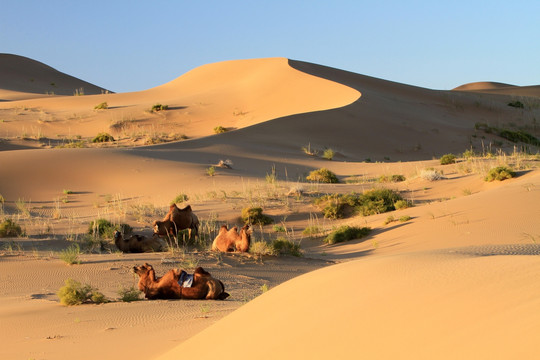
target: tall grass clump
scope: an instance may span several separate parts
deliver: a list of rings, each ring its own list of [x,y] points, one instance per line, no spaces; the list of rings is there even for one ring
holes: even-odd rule
[[[309,181],[323,183],[339,183],[339,180],[335,174],[329,170],[325,168],[319,168],[321,169],[314,170],[310,172],[310,174],[305,178]]]
[[[68,306],[79,305],[85,303],[93,303],[98,304],[108,302],[105,296],[96,289],[89,285],[85,285],[75,280],[71,279],[67,279],[64,286],[60,288],[57,294],[59,298],[62,305]]]
[[[443,179],[442,173],[440,171],[433,169],[425,169],[421,171],[420,176],[422,178],[429,181],[435,181]]]
[[[450,153],[451,154],[446,154],[441,157],[440,159],[440,163],[441,165],[445,165],[452,164],[456,162],[456,157],[455,155]]]
[[[484,179],[485,181],[490,182],[495,181],[493,180],[501,181],[512,178],[516,176],[516,173],[511,169],[505,166],[499,166],[489,170],[488,173]]]
[[[395,174],[393,175],[387,176],[389,175],[382,175],[376,180],[381,183],[390,182],[402,182],[406,180],[405,175]]]
[[[262,208],[258,207],[247,207],[242,209],[241,216],[241,220],[246,224],[254,224],[265,225],[273,223],[273,219],[266,215],[262,213]]]
[[[259,241],[253,241],[250,246],[249,249],[249,253],[253,255],[259,256],[270,255],[276,255],[275,252],[274,248],[268,242],[261,240]]]
[[[24,233],[23,232],[20,226],[11,219],[6,219],[0,223],[0,237],[16,237],[20,236]]]
[[[91,221],[88,227],[88,234],[95,236],[111,239],[114,237],[114,232],[119,231],[125,234],[128,234],[132,232],[131,226],[127,224],[113,224],[109,221],[105,219],[98,219],[94,221]]]
[[[284,237],[280,237],[272,241],[271,246],[273,250],[276,255],[290,255],[298,257],[302,256],[301,248],[299,244],[297,244],[292,241]]]
[[[323,241],[328,244],[333,244],[337,243],[351,240],[356,239],[360,239],[365,236],[366,236],[371,232],[371,228],[367,227],[353,227],[346,225],[344,225],[331,232]]]
[[[60,259],[64,261],[67,265],[80,264],[81,262],[79,256],[81,253],[80,248],[78,244],[72,244],[67,248],[61,251],[60,255]]]

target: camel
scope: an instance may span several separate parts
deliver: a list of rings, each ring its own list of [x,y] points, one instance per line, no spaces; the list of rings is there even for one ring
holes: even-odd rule
[[[243,252],[247,252],[249,249],[251,238],[251,230],[248,225],[243,226],[239,235],[236,225],[229,230],[227,230],[227,225],[222,225],[219,232],[212,245],[212,251],[230,252],[234,251]]]
[[[158,238],[154,236],[151,239],[141,235],[134,235],[127,239],[124,239],[122,234],[118,231],[115,231],[114,236],[114,241],[117,248],[121,251],[125,253],[135,253],[154,252],[158,252],[163,251],[163,245],[162,241]]]
[[[162,278],[156,278],[154,269],[150,264],[146,263],[143,265],[134,267],[133,272],[139,275],[138,289],[145,293],[146,299],[204,299],[223,300],[230,296],[225,290],[224,284],[221,281],[214,278],[206,271],[201,267],[197,267],[193,275],[193,281],[190,287],[184,287],[180,276],[187,274],[179,269],[175,269],[169,270]]]
[[[188,229],[189,239],[193,236],[198,236],[199,219],[193,212],[191,206],[189,205],[182,209],[179,209],[175,204],[171,204],[169,211],[161,221],[157,220],[153,222],[154,234],[161,236],[167,236],[167,240],[170,246],[173,246],[171,238],[176,238],[178,231]]]

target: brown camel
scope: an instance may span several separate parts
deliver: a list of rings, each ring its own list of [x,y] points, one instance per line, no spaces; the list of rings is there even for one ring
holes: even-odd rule
[[[239,234],[236,225],[229,230],[227,230],[227,225],[222,225],[219,232],[212,245],[212,250],[216,251],[227,252],[237,251],[240,252],[246,252],[249,250],[251,238],[251,230],[248,225],[243,226]]]
[[[154,236],[151,239],[141,235],[134,235],[127,239],[124,239],[122,234],[118,231],[115,231],[114,236],[114,241],[117,248],[121,251],[125,253],[135,253],[154,252],[158,252],[163,251],[163,243],[158,237]]]
[[[191,206],[189,205],[182,209],[179,209],[176,204],[172,204],[169,211],[161,221],[157,220],[153,222],[154,234],[161,236],[167,236],[167,240],[170,246],[172,246],[172,239],[175,239],[178,232],[187,228],[188,230],[190,240],[192,236],[198,236],[199,219],[193,212]]]
[[[143,265],[134,267],[133,272],[139,275],[138,289],[145,293],[146,299],[206,299],[223,300],[230,296],[225,290],[224,284],[221,281],[214,278],[201,267],[197,267],[193,275],[193,281],[190,288],[182,286],[180,278],[183,272],[178,269],[173,269],[169,271],[161,278],[156,278],[154,269],[150,264],[146,263]]]

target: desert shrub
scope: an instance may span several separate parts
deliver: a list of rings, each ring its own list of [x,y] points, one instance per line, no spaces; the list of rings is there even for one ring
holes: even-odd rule
[[[290,255],[298,257],[302,256],[301,248],[299,244],[297,244],[290,240],[282,237],[272,241],[271,246],[273,250],[276,255]]]
[[[504,129],[499,131],[499,136],[504,138],[510,141],[515,143],[520,142],[533,145],[540,146],[540,141],[533,135],[521,130],[515,131]]]
[[[115,140],[113,136],[105,132],[101,132],[103,133],[99,133],[97,136],[93,138],[92,142],[96,143],[109,142],[114,142]]]
[[[286,232],[286,230],[284,226],[282,225],[277,225],[277,224],[273,226],[273,231],[276,232]]]
[[[81,253],[80,248],[78,244],[72,244],[67,248],[61,251],[60,254],[60,259],[62,259],[67,265],[80,264],[81,262],[79,256]]]
[[[371,228],[367,227],[353,227],[346,225],[344,225],[333,231],[324,239],[324,242],[328,244],[333,244],[337,243],[361,238],[368,235],[371,231]]]
[[[59,289],[58,295],[61,304],[66,306],[79,305],[85,303],[104,303],[108,301],[103,294],[97,291],[98,290],[89,285],[84,285],[77,281],[72,279],[67,279],[64,286]]]
[[[210,166],[210,167],[206,169],[206,171],[207,175],[211,177],[215,176],[215,168],[214,166]]]
[[[452,164],[456,162],[456,157],[455,155],[450,153],[451,154],[446,154],[441,157],[440,159],[440,163],[441,165],[445,165]]]
[[[0,237],[16,237],[20,236],[24,233],[23,232],[20,226],[11,219],[6,219],[1,223],[0,224]]]
[[[94,107],[95,110],[104,109],[108,109],[108,104],[107,102],[103,102],[99,104]]]
[[[310,237],[314,237],[319,235],[324,231],[318,226],[313,225],[305,228],[302,232],[302,234]]]
[[[252,242],[249,249],[249,253],[255,255],[275,255],[274,249],[273,248],[270,244],[265,241],[256,241]]]
[[[381,175],[378,179],[377,181],[380,182],[401,182],[406,180],[405,176],[397,174],[396,174],[389,176],[385,175]]]
[[[223,133],[228,131],[227,129],[220,125],[221,126],[218,126],[214,128],[214,132],[217,134]]]
[[[516,101],[509,102],[507,105],[512,107],[519,108],[524,108],[524,104],[521,102],[516,100]]]
[[[119,299],[117,300],[124,302],[129,302],[141,300],[140,296],[141,292],[136,288],[133,286],[129,287],[123,287],[118,291]]]
[[[421,178],[422,178],[429,181],[435,181],[439,180],[443,178],[442,173],[434,169],[423,169],[420,174]]]
[[[325,168],[321,168],[316,170],[311,171],[309,175],[305,178],[309,181],[324,183],[339,183],[339,180],[335,174],[329,170]]]
[[[186,194],[182,193],[180,193],[171,201],[171,205],[174,204],[178,204],[188,200],[188,196]]]
[[[164,110],[168,110],[168,105],[163,105],[159,103],[154,105],[153,105],[151,109],[151,112],[156,112]]]
[[[99,219],[95,221],[91,221],[88,228],[88,233],[94,235],[101,237],[110,239],[113,238],[115,231],[119,231],[125,234],[128,234],[132,232],[131,226],[127,224],[113,224],[105,219]]]
[[[394,216],[391,215],[387,217],[384,223],[384,225],[386,225],[394,221],[395,221],[395,220]]]
[[[273,223],[273,219],[266,215],[262,213],[262,209],[259,207],[247,207],[242,209],[241,216],[241,220],[246,224],[256,224],[265,225]]]
[[[516,173],[511,169],[505,166],[500,166],[490,169],[487,175],[484,180],[490,182],[495,180],[500,181],[514,177],[515,177]]]
[[[353,193],[345,194],[337,194],[325,195],[314,200],[316,204],[321,210],[325,218],[335,219],[342,218],[351,213],[359,213],[366,216],[392,211],[396,209],[395,205],[399,200],[403,200],[400,194],[390,189],[373,189],[362,194]]]
[[[325,149],[322,156],[323,158],[328,160],[332,160],[335,155],[335,151],[329,148],[328,148],[326,149]]]
[[[394,206],[396,210],[399,210],[408,208],[413,206],[411,201],[405,200],[399,200],[395,202]]]
[[[411,220],[411,217],[408,215],[403,215],[405,216],[401,216],[399,219],[400,222],[405,222]]]

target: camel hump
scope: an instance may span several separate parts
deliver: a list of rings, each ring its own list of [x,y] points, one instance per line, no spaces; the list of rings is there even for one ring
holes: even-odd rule
[[[209,273],[201,267],[197,267],[194,272],[194,274],[206,275],[210,275],[210,273]]]
[[[191,205],[188,205],[182,209],[179,210],[183,211],[192,211]]]

